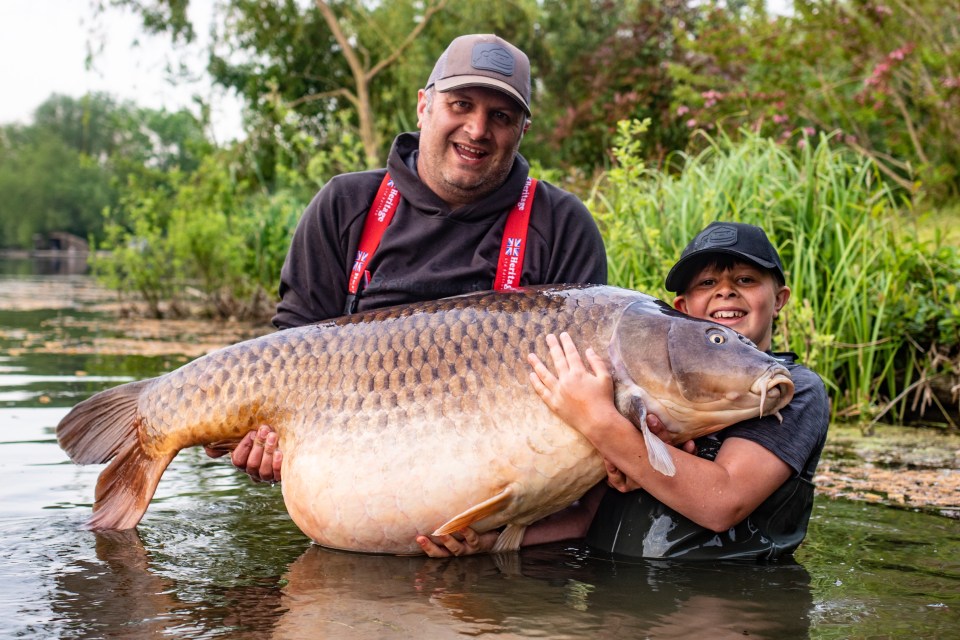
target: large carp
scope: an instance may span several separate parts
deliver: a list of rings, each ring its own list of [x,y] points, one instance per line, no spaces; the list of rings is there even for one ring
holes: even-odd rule
[[[617,407],[644,430],[654,465],[672,474],[668,447],[646,429],[645,412],[655,413],[670,431],[668,439],[677,444],[750,417],[775,413],[792,398],[793,385],[784,367],[727,327],[683,316],[646,294],[605,286],[557,286],[475,294],[369,312],[275,333],[217,350],[165,375],[108,389],[78,404],[56,428],[60,446],[79,464],[112,462],[99,474],[91,529],[128,529],[139,523],[166,467],[182,448],[238,438],[262,423],[275,428],[284,457],[282,490],[287,510],[300,529],[320,545],[346,550],[403,554],[422,552],[414,539],[420,533],[450,533],[468,525],[482,532],[507,524],[497,549],[517,549],[525,526],[570,504],[606,475],[601,457],[585,438],[552,414],[531,388],[526,357],[531,351],[546,360],[545,334],[567,331],[581,350],[590,347],[606,358],[614,373]]]

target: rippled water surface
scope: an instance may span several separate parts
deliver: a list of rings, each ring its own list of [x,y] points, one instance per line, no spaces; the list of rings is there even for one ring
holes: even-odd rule
[[[62,347],[91,343],[91,325],[72,321],[85,314],[87,280],[81,277],[20,274],[0,278],[0,637],[59,638],[177,637],[182,638],[369,638],[536,637],[559,638],[822,638],[960,638],[960,524],[957,520],[866,504],[818,498],[808,538],[793,562],[775,565],[650,562],[618,563],[591,557],[580,547],[560,544],[503,556],[438,560],[337,553],[312,546],[286,516],[279,486],[253,485],[223,462],[209,459],[198,450],[182,451],[168,470],[144,519],[136,531],[105,534],[84,531],[100,466],[80,467],[70,463],[55,442],[55,426],[71,405],[100,389],[171,370],[183,361],[177,358],[109,355]],[[8,304],[12,295],[41,299],[54,286],[59,304]],[[111,333],[109,322],[94,332]]]

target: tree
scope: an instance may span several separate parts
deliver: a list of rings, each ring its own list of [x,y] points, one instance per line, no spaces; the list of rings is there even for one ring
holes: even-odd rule
[[[795,0],[793,17],[769,18],[757,1],[741,12],[731,12],[718,2],[711,2],[694,37],[683,41],[686,54],[683,64],[674,67],[677,107],[686,111],[694,127],[722,123],[731,131],[741,125],[787,141],[796,130],[836,132],[850,146],[873,158],[889,179],[913,192],[919,175],[930,193],[947,198],[960,192],[960,151],[954,142],[960,135],[960,37],[955,26],[960,20],[960,1],[919,0],[879,3],[862,0]]]
[[[34,235],[65,231],[84,237],[101,238],[104,210],[122,217],[121,191],[134,180],[146,189],[161,190],[169,188],[168,177],[172,170],[193,171],[211,148],[204,138],[201,124],[186,111],[172,113],[138,108],[131,104],[119,105],[103,94],[91,94],[78,99],[55,94],[37,108],[31,126],[5,126],[0,137],[3,153],[0,159],[0,246],[31,247]]]

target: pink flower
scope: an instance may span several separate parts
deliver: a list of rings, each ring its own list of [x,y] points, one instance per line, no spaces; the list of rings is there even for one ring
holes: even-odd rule
[[[723,94],[714,90],[710,90],[701,93],[701,97],[703,97],[705,101],[705,106],[709,108],[710,107],[714,106],[717,102],[723,98]]]
[[[784,124],[789,121],[789,117],[785,115],[781,114],[775,114],[773,117],[774,122],[777,124]]]
[[[677,116],[679,117],[689,113],[690,109],[687,105],[682,105],[677,108]]]
[[[697,123],[696,119],[690,118],[692,119],[690,119],[686,121],[686,125],[689,129],[690,128],[696,127]]]

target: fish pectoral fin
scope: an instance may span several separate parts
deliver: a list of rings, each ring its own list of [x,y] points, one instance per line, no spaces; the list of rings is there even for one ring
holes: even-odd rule
[[[645,418],[641,423],[641,430],[648,453],[649,462],[655,470],[665,475],[672,477],[675,473],[675,468],[670,451],[671,448],[649,430]]]
[[[474,506],[449,520],[433,532],[434,536],[451,534],[471,526],[475,523],[501,512],[511,505],[516,495],[516,488],[512,483],[498,494],[489,499]]]

